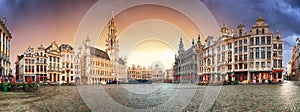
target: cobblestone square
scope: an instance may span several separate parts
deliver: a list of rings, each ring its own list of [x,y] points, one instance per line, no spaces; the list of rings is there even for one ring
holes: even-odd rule
[[[216,100],[211,107],[209,102],[204,102],[205,97],[203,96],[211,95],[208,90],[211,87],[217,87],[215,86],[198,86],[190,84],[168,84],[158,83],[143,85],[95,85],[87,86],[89,85],[77,86],[42,86],[38,93],[22,92],[9,92],[7,93],[1,92],[0,97],[0,111],[96,111],[94,112],[101,111],[199,111],[201,106],[205,106],[210,109],[207,111],[279,111],[287,111],[296,112],[300,111],[300,100],[299,96],[300,92],[300,82],[292,81],[286,81],[282,84],[246,85],[231,85],[221,86],[219,94],[216,96]]]

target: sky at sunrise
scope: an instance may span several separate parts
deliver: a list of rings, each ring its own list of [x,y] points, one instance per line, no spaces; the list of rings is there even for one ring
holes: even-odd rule
[[[67,43],[72,45],[77,42],[73,39],[79,34],[77,30],[83,20],[88,18],[88,11],[91,15],[91,8],[97,4],[98,0],[0,0],[0,16],[6,16],[9,30],[12,34],[11,47],[11,60],[13,64],[16,60],[16,56],[22,54],[28,46],[36,48],[41,44],[45,46],[49,46],[51,42],[55,40],[58,44]],[[165,7],[158,7],[154,5],[146,5],[148,6],[135,7],[126,9],[121,12],[115,11],[117,28],[120,38],[120,56],[127,57],[128,61],[132,63],[140,64],[138,58],[144,55],[152,54],[152,62],[147,62],[148,65],[158,61],[167,60],[167,62],[160,62],[164,63],[172,62],[177,51],[179,47],[173,47],[178,45],[179,41],[179,37],[184,37],[185,49],[189,48],[191,44],[191,38],[196,38],[198,34],[205,36],[215,34],[205,34],[200,31],[206,28],[198,28],[188,14],[184,16],[175,9],[169,9]],[[240,23],[244,23],[246,27],[246,31],[249,31],[251,27],[259,16],[265,18],[270,27],[273,32],[279,30],[284,39],[284,66],[288,62],[291,56],[291,48],[295,43],[296,38],[300,36],[300,0],[200,0],[207,7],[219,26],[226,22],[230,29],[235,29]],[[95,45],[103,50],[105,37],[108,31],[99,29],[98,32],[100,36]],[[201,11],[191,9],[192,14],[196,15],[201,13]],[[118,6],[114,7],[109,6],[107,10],[115,10]],[[164,65],[164,67],[169,68],[171,64]],[[159,15],[164,13],[170,15]],[[187,0],[187,2],[191,2],[193,0]],[[145,53],[140,51],[150,51]],[[144,56],[141,60],[146,60]],[[102,17],[106,19],[111,17]]]

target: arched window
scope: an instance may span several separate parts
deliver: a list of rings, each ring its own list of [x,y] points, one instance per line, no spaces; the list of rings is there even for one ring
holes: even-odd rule
[[[257,28],[256,30],[256,34],[258,34],[259,30]]]
[[[264,28],[263,30],[262,28],[262,34],[266,33],[265,32]]]

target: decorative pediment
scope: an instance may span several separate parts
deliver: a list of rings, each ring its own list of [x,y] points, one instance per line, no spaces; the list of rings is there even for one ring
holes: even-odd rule
[[[46,50],[48,51],[46,52],[51,52],[55,51],[55,52],[59,53],[59,49],[58,46],[55,41],[53,41],[50,46],[48,46]]]

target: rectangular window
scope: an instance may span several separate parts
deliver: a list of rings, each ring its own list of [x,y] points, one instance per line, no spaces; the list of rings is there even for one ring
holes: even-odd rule
[[[225,51],[226,49],[225,45],[222,45],[222,50]]]
[[[228,65],[228,70],[231,70],[232,69],[232,65]]]
[[[247,61],[247,54],[244,54],[244,61]]]
[[[247,44],[247,39],[244,39],[244,44]]]
[[[256,62],[256,68],[259,68],[259,62]]]
[[[228,49],[232,49],[232,43],[228,43]]]
[[[282,51],[278,51],[278,56],[282,56]]]
[[[271,37],[269,36],[267,36],[267,44],[270,45],[271,43]]]
[[[239,45],[242,45],[242,40],[239,40]]]
[[[236,54],[235,56],[235,61],[239,60],[238,59],[238,56]]]
[[[239,53],[238,52],[238,50],[236,46],[234,49],[235,54]]]
[[[241,66],[244,64],[240,63],[239,65],[239,69],[240,69],[244,68]]]
[[[264,68],[265,68],[265,62],[261,62],[261,67]]]
[[[235,40],[234,45],[237,46],[238,44],[237,40],[236,42]]]
[[[250,45],[254,45],[254,38],[252,36],[250,39]]]
[[[240,28],[239,32],[239,36],[242,36],[242,30]]]
[[[236,70],[237,68],[238,70],[238,65],[237,64],[234,65]]]
[[[254,63],[252,61],[250,64],[250,68],[253,68],[254,67]]]
[[[278,47],[278,49],[282,49],[282,44],[279,44]]]
[[[236,54],[234,57],[234,61],[238,61],[238,58]]]
[[[228,53],[228,61],[231,62],[232,60],[232,52],[230,50]]]
[[[222,55],[222,62],[225,61],[225,52],[223,52]]]
[[[247,64],[244,64],[244,69],[247,69]]]
[[[242,53],[243,51],[242,50],[242,46],[239,47],[239,52]]]
[[[271,59],[271,47],[267,47],[267,59]]]
[[[259,41],[260,41],[258,36],[257,38],[256,36],[255,41],[255,45],[259,45]]]
[[[282,67],[282,60],[278,60],[278,67]]]
[[[256,59],[259,59],[259,47],[256,47]]]
[[[39,65],[36,65],[36,71],[39,72],[40,70],[39,69]]]
[[[277,51],[273,51],[273,57],[277,57]]]
[[[242,61],[242,57],[243,58],[241,54],[239,56],[239,61]]]
[[[273,60],[273,67],[277,67],[277,60]]]
[[[247,46],[244,46],[244,52],[247,52]]]
[[[250,59],[252,59],[253,61],[254,57],[254,53],[253,48],[250,48]]]
[[[261,50],[261,58],[264,59],[265,59],[265,47],[262,47]]]
[[[267,68],[270,68],[271,66],[271,62],[267,62]]]
[[[273,44],[273,49],[277,49],[277,44]]]
[[[264,45],[265,45],[265,37],[263,37],[265,36],[261,37],[261,44]]]

